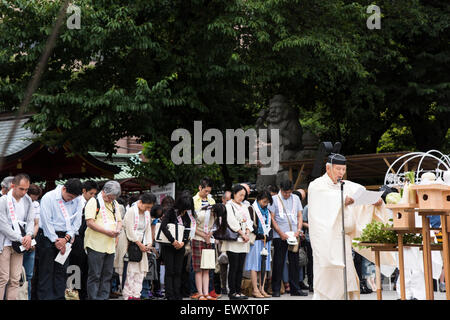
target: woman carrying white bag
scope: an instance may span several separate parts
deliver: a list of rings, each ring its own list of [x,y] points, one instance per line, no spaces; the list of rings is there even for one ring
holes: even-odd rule
[[[192,240],[192,266],[195,273],[195,280],[197,291],[199,294],[198,300],[216,300],[218,299],[209,295],[209,269],[215,269],[216,264],[215,257],[215,251],[212,247],[211,244],[214,239],[212,235],[214,223],[214,218],[217,216],[223,216],[226,212],[226,207],[222,204],[216,204],[203,207],[197,212],[195,236]]]
[[[148,270],[148,263],[147,252],[151,252],[152,238],[150,210],[156,202],[156,198],[154,194],[150,193],[145,193],[139,196],[138,202],[133,206],[128,209],[124,217],[124,231],[119,237],[119,241],[115,266],[123,268],[123,259],[126,253],[128,253],[128,259],[127,274],[125,284],[123,290],[123,296],[125,300],[140,300],[143,280]]]

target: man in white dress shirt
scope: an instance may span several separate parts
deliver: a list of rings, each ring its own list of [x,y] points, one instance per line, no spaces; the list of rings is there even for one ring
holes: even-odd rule
[[[15,243],[19,243],[27,250],[31,249],[32,238],[34,227],[34,211],[31,198],[27,194],[30,183],[30,178],[25,174],[20,174],[15,176],[11,184],[11,188],[6,196],[1,197],[0,202],[0,300],[3,300],[7,284],[8,286],[6,297],[7,300],[16,300],[18,296],[19,283],[22,270],[23,254],[16,251],[13,247]],[[26,232],[22,233],[21,227]]]

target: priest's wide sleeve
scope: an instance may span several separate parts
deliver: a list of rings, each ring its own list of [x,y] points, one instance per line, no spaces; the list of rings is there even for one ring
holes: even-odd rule
[[[346,234],[352,233],[354,231],[355,227],[355,219],[353,210],[345,210],[348,208],[345,208],[344,211],[344,229]]]

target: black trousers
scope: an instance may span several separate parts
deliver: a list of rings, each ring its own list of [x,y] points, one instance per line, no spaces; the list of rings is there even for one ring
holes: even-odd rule
[[[182,272],[185,249],[184,247],[180,249],[175,249],[172,245],[168,244],[162,244],[161,247],[162,258],[165,266],[165,293],[167,300],[182,300],[181,289],[181,276]]]
[[[55,246],[48,238],[44,236],[42,229],[40,229],[36,238],[37,245],[36,246],[37,253],[39,257],[38,262],[38,279],[37,298],[40,300],[65,300],[65,293],[67,278],[67,269],[69,265],[69,258],[65,261],[64,266],[54,261],[59,252],[59,251]],[[64,237],[65,232],[57,232],[58,237]]]
[[[313,256],[312,249],[310,241],[305,241],[306,245],[306,251],[308,260],[306,268],[307,270],[308,284],[311,288],[313,285]]]
[[[363,257],[359,254],[357,252],[353,252],[354,254],[354,259],[353,257],[355,268],[356,269],[360,282],[362,279],[362,265]]]
[[[72,246],[72,250],[69,257],[69,261],[70,265],[76,265],[80,268],[81,276],[81,288],[79,288],[79,294],[80,300],[87,300],[87,288],[88,266],[87,255],[84,249],[84,238],[80,235],[76,235],[75,240]]]
[[[185,255],[183,259],[183,262],[181,276],[181,284],[182,282],[181,289],[181,296],[184,297],[189,297],[191,293],[190,274],[190,273],[187,269],[188,259],[189,261],[189,255]]]
[[[288,249],[288,245],[286,240],[282,240],[279,238],[273,238],[274,252],[273,262],[272,281],[272,292],[280,292],[281,286],[282,277],[283,269],[285,263],[286,252],[288,252],[288,259],[289,263],[288,266],[289,282],[291,294],[300,292],[299,281],[299,259],[298,252],[296,253],[286,250]]]
[[[153,280],[152,283],[152,292],[155,293],[161,290],[161,280],[160,275],[161,259],[159,256],[156,261],[157,261],[157,280]]]
[[[33,276],[31,280],[31,300],[38,300],[37,292],[38,282],[39,269],[38,268],[39,263],[38,248],[36,247],[35,261],[33,273]]]
[[[229,292],[229,296],[235,293],[240,294],[241,292],[242,281],[243,269],[245,261],[246,253],[235,253],[227,250],[227,253],[229,264],[228,280]]]

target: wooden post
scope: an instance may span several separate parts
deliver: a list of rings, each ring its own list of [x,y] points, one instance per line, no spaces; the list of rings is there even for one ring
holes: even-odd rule
[[[292,183],[293,181],[293,170],[291,165],[289,168],[289,179]]]
[[[375,251],[375,260],[376,272],[377,296],[377,300],[382,300],[381,274],[380,269],[380,251],[376,250]]]
[[[391,166],[391,165],[385,157],[383,159],[386,164],[387,164],[388,168]],[[395,174],[396,173],[394,169],[393,168],[389,169],[391,170],[391,172]]]
[[[298,176],[294,185],[294,190],[297,190],[297,188],[299,185],[302,179],[302,175],[304,168],[305,164],[303,164],[298,174]]]
[[[402,232],[398,232],[398,253],[399,261],[400,281],[400,286],[401,300],[406,300],[405,287],[405,278],[404,267],[403,240],[403,234]]]
[[[444,272],[445,276],[446,294],[446,299],[450,301],[450,263],[449,242],[449,236],[447,228],[447,215],[442,215],[440,216],[441,220],[441,224],[443,245],[443,254]]]
[[[424,271],[426,290],[426,300],[434,300],[433,283],[432,274],[431,257],[430,234],[429,220],[424,213],[422,216],[422,224],[423,246],[423,251]]]

